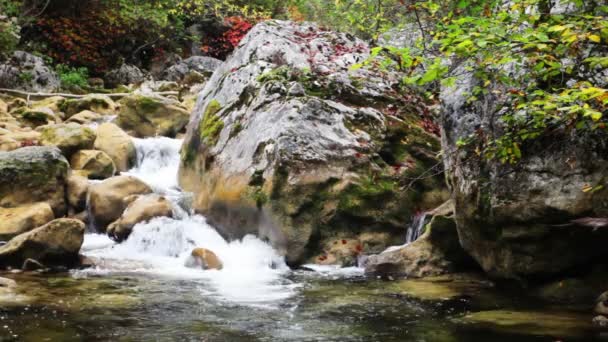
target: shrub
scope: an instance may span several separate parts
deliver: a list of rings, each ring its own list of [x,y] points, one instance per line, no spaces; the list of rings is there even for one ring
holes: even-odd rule
[[[16,48],[20,40],[20,28],[17,23],[16,19],[0,15],[0,59],[5,58],[11,55]]]
[[[88,69],[83,67],[77,68],[70,67],[63,64],[58,64],[55,69],[61,81],[62,88],[84,87],[88,85],[88,76],[89,74]]]

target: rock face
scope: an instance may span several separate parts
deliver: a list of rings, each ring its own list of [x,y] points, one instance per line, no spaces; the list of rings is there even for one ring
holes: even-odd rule
[[[133,95],[123,98],[120,102],[121,108],[117,120],[117,124],[122,128],[133,133],[139,137],[165,136],[172,137],[184,129],[188,122],[190,115],[184,108],[180,107],[178,102],[164,98],[150,97],[139,95]]]
[[[116,172],[116,168],[112,159],[104,151],[90,150],[80,150],[72,156],[70,162],[73,169],[78,170],[81,174],[86,176],[91,179],[105,179],[113,176]]]
[[[34,203],[12,208],[0,208],[0,241],[7,241],[16,236],[41,226],[49,222],[54,219],[54,213],[48,203]]]
[[[608,135],[600,130],[588,133],[573,131],[554,131],[551,137],[541,138],[522,147],[522,158],[516,166],[478,158],[472,150],[456,148],[458,139],[474,134],[483,134],[489,140],[501,135],[503,125],[499,109],[507,99],[507,89],[497,89],[473,102],[467,102],[468,94],[478,82],[471,76],[464,73],[453,88],[443,90],[444,109],[442,117],[445,164],[455,201],[457,227],[462,246],[475,258],[485,271],[496,277],[512,278],[549,276],[569,270],[606,256],[608,252],[603,243],[608,240],[608,230],[578,226],[570,221],[582,217],[608,217],[608,188],[584,192],[585,188],[604,184],[608,170]]]
[[[165,198],[161,196],[152,194],[152,195],[140,196],[128,205],[121,217],[107,228],[107,234],[117,241],[123,241],[129,236],[134,226],[139,223],[148,221],[156,217],[173,217],[173,211],[171,203]]]
[[[136,158],[136,152],[134,144],[130,136],[119,127],[112,123],[102,123],[97,130],[97,137],[94,144],[95,149],[107,153],[114,162],[115,165],[118,172],[123,172],[129,170],[134,165]]]
[[[270,21],[258,25],[247,35],[233,55],[217,69],[200,94],[182,150],[180,185],[196,194],[195,206],[228,238],[238,238],[247,233],[255,233],[269,240],[286,255],[290,263],[299,263],[320,250],[324,242],[338,235],[357,240],[359,234],[367,232],[389,232],[395,244],[401,239],[404,224],[416,209],[434,207],[445,200],[442,195],[439,203],[425,203],[425,193],[442,188],[442,177],[422,177],[420,182],[411,181],[439,164],[435,157],[439,147],[438,138],[423,129],[423,117],[430,114],[423,101],[414,94],[399,95],[391,89],[395,76],[363,70],[349,72],[349,66],[367,59],[369,48],[364,42],[347,35],[324,31],[315,26],[278,21]]]
[[[136,178],[131,176],[118,176],[106,180],[98,184],[92,186],[89,193],[90,219],[99,231],[105,232],[108,225],[118,219],[123,213],[129,203],[125,199],[132,195],[150,194],[152,191],[149,186]]]
[[[177,82],[183,82],[186,78],[191,77],[197,74],[204,78],[205,77],[209,77],[220,65],[223,62],[214,58],[202,56],[194,56],[180,61],[174,65],[166,69],[163,73],[161,78],[168,81]]]
[[[14,207],[29,203],[46,202],[52,207],[56,217],[62,217],[66,211],[65,188],[69,165],[57,147],[39,147],[35,146],[21,148],[11,152],[0,152],[0,207]]]
[[[23,51],[15,51],[10,59],[3,64],[0,64],[0,88],[18,89],[27,91],[42,92],[52,92],[60,87],[60,82],[58,77],[45,63],[43,59]]]
[[[186,266],[193,268],[201,268],[205,270],[220,270],[224,267],[222,263],[215,253],[207,249],[203,248],[195,248],[192,252],[190,258],[186,262]]]
[[[65,156],[69,157],[77,151],[84,149],[90,149],[93,147],[96,137],[95,132],[90,128],[73,123],[50,125],[41,128],[41,132],[40,141],[42,145],[49,146],[57,146]]]
[[[85,225],[81,221],[70,219],[57,219],[43,226],[18,236],[9,241],[6,245],[0,247],[0,268],[20,268],[26,260],[32,259],[47,266],[71,266],[77,263],[78,259],[78,254],[83,242],[85,229]]]

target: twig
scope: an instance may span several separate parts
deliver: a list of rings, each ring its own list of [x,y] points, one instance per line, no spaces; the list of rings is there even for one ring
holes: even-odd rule
[[[88,96],[107,96],[111,98],[120,98],[128,96],[134,93],[111,93],[107,94],[101,93],[93,93],[82,95],[62,93],[34,93],[12,89],[0,88],[0,93],[12,94],[19,96],[23,96],[27,98],[34,97],[36,98],[41,97],[48,97],[59,96],[67,98],[84,98]],[[154,95],[159,95],[163,96],[170,95],[179,95],[179,92],[175,91],[166,91],[162,92],[153,92],[149,94]]]

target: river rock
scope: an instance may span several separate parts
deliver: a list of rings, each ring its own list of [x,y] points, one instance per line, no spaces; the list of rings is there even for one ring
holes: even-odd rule
[[[133,195],[148,194],[152,192],[150,187],[136,178],[131,176],[117,176],[106,180],[90,187],[89,200],[90,218],[100,232],[105,232],[108,225],[121,217],[128,204],[124,201],[128,196]]]
[[[183,130],[188,122],[190,115],[177,101],[158,97],[150,97],[136,94],[123,98],[120,102],[121,108],[116,122],[122,128],[128,131],[139,137],[145,137],[162,136],[175,137],[176,134]]]
[[[34,109],[41,108],[47,108],[54,112],[58,117],[62,117],[64,113],[61,113],[61,105],[65,100],[65,98],[61,96],[51,96],[53,97],[48,97],[41,100],[32,102],[29,107]]]
[[[72,99],[68,99],[62,102],[59,107],[65,114],[66,119],[74,115],[83,111],[87,110],[104,115],[116,115],[118,111],[118,106],[108,95],[93,94],[80,98]]]
[[[522,156],[516,165],[477,157],[473,148],[458,148],[458,139],[479,135],[489,140],[499,139],[504,128],[501,106],[511,100],[508,90],[495,86],[475,101],[468,101],[472,89],[482,83],[462,69],[455,85],[442,90],[443,110],[442,114],[444,162],[455,200],[457,228],[461,244],[491,276],[505,278],[550,277],[581,266],[588,267],[591,262],[604,259],[608,254],[605,244],[608,239],[608,229],[596,229],[573,223],[575,219],[586,217],[608,217],[608,187],[598,188],[596,192],[584,190],[604,184],[608,170],[608,134],[605,130],[585,131],[569,130],[552,130],[551,136],[535,139],[520,147]]]
[[[79,212],[85,209],[86,205],[88,189],[89,189],[89,182],[87,178],[72,172],[67,179],[67,198],[69,206],[76,212]]]
[[[0,207],[14,207],[29,203],[46,202],[52,207],[56,217],[62,217],[66,212],[65,187],[69,166],[68,162],[57,147],[43,147],[34,146],[21,148],[10,152],[0,152]]]
[[[400,76],[361,69],[349,72],[349,67],[370,57],[367,43],[348,35],[327,31],[313,25],[270,20],[253,28],[230,57],[217,69],[200,94],[181,150],[180,183],[183,188],[196,194],[195,209],[206,215],[222,234],[230,239],[253,233],[267,239],[294,264],[303,262],[307,255],[318,254],[326,243],[342,235],[355,240],[358,234],[372,231],[389,233],[393,244],[402,239],[404,225],[417,209],[425,192],[444,188],[441,176],[424,177],[417,183],[412,180],[440,164],[436,157],[440,147],[437,135],[423,129],[422,118],[432,113],[415,93],[407,91],[400,97],[391,89]]]
[[[105,179],[113,176],[116,172],[116,168],[113,161],[108,154],[102,151],[94,150],[80,150],[71,157],[71,166],[74,170],[78,170],[81,174],[86,176],[91,179]]]
[[[106,86],[111,88],[116,87],[122,85],[141,84],[145,79],[145,74],[137,67],[133,65],[127,64],[123,64],[118,68],[110,71],[106,74],[104,79]]]
[[[68,123],[72,122],[83,125],[89,124],[102,121],[104,117],[104,116],[86,109],[85,111],[80,112],[72,116],[67,120],[65,121]]]
[[[597,314],[604,315],[608,315],[608,291],[603,293],[596,299],[596,303],[594,311]]]
[[[36,108],[23,108],[16,111],[13,113],[21,125],[29,127],[34,128],[41,126],[53,124],[61,122],[61,119],[50,108],[46,107],[40,107]]]
[[[107,231],[109,236],[118,241],[123,241],[129,236],[134,226],[139,223],[148,221],[156,217],[173,217],[173,211],[171,203],[165,197],[153,194],[151,195],[139,196],[135,198],[131,198],[131,202],[126,208],[119,219],[108,226]],[[130,201],[127,197],[124,202],[126,203]]]
[[[10,59],[0,65],[0,88],[18,89],[20,90],[38,92],[52,92],[60,88],[60,81],[56,73],[48,66],[47,66],[42,58],[23,51],[15,51]]]
[[[7,125],[0,124],[0,151],[6,152],[15,150],[22,147],[31,146],[35,146],[39,145],[40,133],[32,130],[29,128],[23,128],[10,125]],[[2,127],[2,126],[7,127],[8,126],[8,129]]]
[[[199,74],[202,82],[206,78],[210,77],[215,70],[221,65],[222,61],[211,57],[201,56],[192,56],[192,57],[182,60],[165,70],[162,75],[161,79],[174,82],[186,82],[190,77],[190,82],[186,83],[203,83],[201,82],[191,82],[193,75]]]
[[[195,268],[200,268],[206,270],[220,270],[224,267],[221,261],[214,252],[204,248],[195,248],[191,253],[191,255],[186,262],[186,267]]]
[[[70,219],[56,219],[43,226],[17,236],[9,241],[6,245],[0,247],[0,268],[5,268],[9,267],[16,268],[21,267],[27,259],[33,259],[47,266],[65,266],[69,267],[78,262],[78,253],[83,242],[85,229],[85,225],[81,221]]]
[[[97,129],[97,137],[94,144],[95,149],[107,153],[114,162],[115,165],[118,172],[124,172],[129,170],[134,164],[136,160],[136,150],[132,138],[119,127],[112,123],[102,123]]]
[[[45,126],[40,129],[40,143],[45,146],[57,146],[67,158],[69,157],[79,150],[84,150],[93,148],[94,143],[96,139],[96,134],[92,129],[75,123],[67,123],[65,124],[58,124]]]
[[[41,202],[39,203],[28,204],[12,208],[0,208],[0,241],[7,241],[16,236],[41,226],[53,220],[55,217],[52,209],[48,203]]]
[[[437,215],[432,217],[423,234],[418,239],[403,247],[386,251],[377,255],[373,255],[368,258],[365,265],[365,273],[374,276],[389,277],[406,276],[410,278],[417,278],[433,276],[463,271],[475,264],[462,248],[459,243],[455,220],[452,216]]]

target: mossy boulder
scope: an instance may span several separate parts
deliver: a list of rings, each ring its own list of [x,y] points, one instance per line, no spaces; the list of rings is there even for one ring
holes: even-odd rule
[[[114,176],[116,169],[114,162],[109,155],[102,151],[94,150],[81,150],[72,155],[70,162],[73,169],[78,171],[82,175],[92,179],[105,179]]]
[[[36,108],[22,108],[14,112],[15,116],[21,125],[33,128],[46,125],[53,124],[61,122],[61,119],[50,108],[46,107],[40,107]]]
[[[82,98],[74,99],[68,99],[60,103],[59,108],[65,115],[66,119],[74,115],[83,111],[87,110],[104,115],[116,115],[118,111],[118,106],[109,96],[96,94],[94,95],[88,95]]]
[[[62,266],[71,267],[79,261],[78,254],[84,239],[85,226],[83,222],[71,219],[56,219],[43,226],[17,236],[12,239],[5,245],[0,247],[0,268],[20,268],[26,260],[32,259],[46,266]]]
[[[114,162],[118,172],[128,171],[135,163],[136,159],[136,150],[132,138],[118,126],[112,123],[102,123],[97,129],[97,137],[94,144],[95,149],[107,153]]]
[[[41,226],[49,222],[55,218],[52,209],[48,203],[41,202],[39,203],[33,203],[11,208],[4,208],[0,207],[0,241],[7,241],[16,236]]]
[[[72,122],[83,125],[86,125],[103,121],[104,120],[104,116],[100,114],[93,112],[89,110],[85,110],[85,111],[80,112],[72,116],[67,120],[65,121],[68,123]]]
[[[36,202],[47,202],[52,207],[56,217],[62,217],[66,212],[65,189],[69,166],[67,161],[58,148],[54,147],[39,147],[35,146],[22,148],[9,152],[0,152],[0,206],[8,208]]]
[[[40,143],[45,146],[57,146],[67,158],[69,157],[79,150],[93,148],[96,137],[95,131],[85,126],[74,123],[68,123],[64,124],[46,125],[40,129]]]
[[[122,128],[130,132],[139,137],[165,136],[174,137],[185,128],[189,120],[190,114],[176,101],[164,98],[156,97],[150,97],[138,94],[135,94],[124,98],[119,102],[121,107],[116,123]]]
[[[424,100],[413,91],[406,91],[405,98],[394,92],[392,87],[399,79],[393,75],[362,69],[349,73],[348,67],[369,57],[369,48],[364,42],[347,35],[323,30],[313,25],[278,21],[270,21],[258,25],[249,33],[232,56],[217,69],[200,94],[181,152],[180,183],[184,189],[196,193],[195,207],[228,238],[238,238],[252,232],[268,240],[287,257],[289,263],[298,264],[322,252],[325,247],[337,240],[359,241],[364,233],[387,233],[383,243],[397,244],[402,240],[407,222],[417,210],[431,208],[446,200],[446,194],[437,157],[440,145],[438,136],[424,129],[422,117],[431,113]],[[443,193],[435,202],[422,200],[427,192]],[[313,47],[297,37],[312,33],[316,42]],[[337,46],[345,47],[353,53],[341,54]],[[298,83],[302,91],[289,91]],[[310,54],[315,55],[315,64],[310,62]]]

